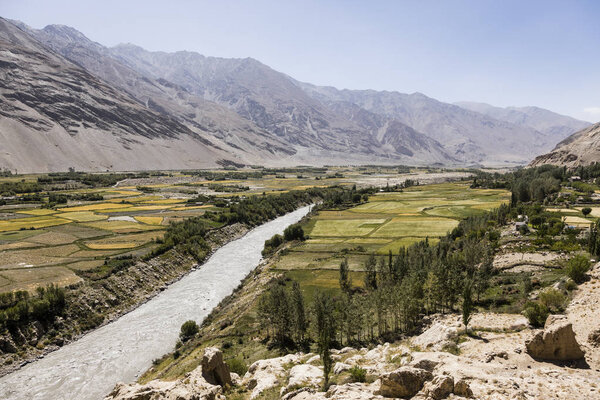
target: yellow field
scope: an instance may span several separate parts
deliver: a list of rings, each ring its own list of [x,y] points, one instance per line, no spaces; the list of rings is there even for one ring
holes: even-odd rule
[[[28,229],[33,228],[37,229],[42,228],[64,224],[70,223],[72,221],[66,219],[58,218],[51,216],[41,216],[37,217],[23,218],[18,219],[6,220],[0,220],[0,232],[13,231],[24,229]]]
[[[58,213],[57,212],[57,211],[50,209],[36,208],[38,209],[34,209],[18,211],[19,214],[24,214],[38,216],[49,215]]]
[[[71,207],[59,208],[59,210],[64,212],[87,211],[91,211],[108,210],[118,208],[122,208],[124,205],[107,202],[103,203],[99,203],[77,206]]]
[[[129,232],[150,230],[159,229],[161,228],[158,226],[154,226],[148,225],[127,221],[98,221],[94,222],[84,223],[83,225],[94,228],[106,230],[116,232],[122,232],[124,233]]]
[[[592,221],[582,217],[572,216],[565,216],[564,219],[566,224],[575,226],[580,227],[588,227],[594,222]]]
[[[60,214],[60,217],[68,219],[79,222],[87,222],[104,220],[109,217],[105,215],[96,214],[90,211],[79,211],[77,212],[65,212]]]
[[[162,221],[163,221],[163,217],[158,216],[136,216],[135,219],[142,223],[153,225],[161,225]]]

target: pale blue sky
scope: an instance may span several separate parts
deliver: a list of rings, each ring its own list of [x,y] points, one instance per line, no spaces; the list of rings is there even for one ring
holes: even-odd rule
[[[554,0],[535,1],[490,0],[340,1],[253,0],[171,1],[136,0],[70,1],[0,0],[0,16],[20,20],[36,28],[55,23],[73,26],[91,39],[108,46],[124,42],[134,43],[147,49],[168,51],[189,50],[207,55],[227,57],[252,57],[299,80],[341,88],[391,90],[409,93],[418,91],[444,101],[480,101],[500,106],[535,105],[594,122],[600,119],[600,1]]]

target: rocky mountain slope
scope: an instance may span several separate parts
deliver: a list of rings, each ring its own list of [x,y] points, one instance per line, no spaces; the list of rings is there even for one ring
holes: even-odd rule
[[[213,140],[229,154],[239,154],[242,159],[253,161],[260,159],[283,158],[294,154],[294,150],[285,143],[232,111],[193,95],[181,87],[161,79],[156,80],[150,79],[133,70],[112,57],[109,50],[103,46],[90,40],[77,30],[63,25],[50,25],[40,30],[33,29],[19,22],[21,28],[25,30],[45,45],[72,61],[106,82],[128,93],[150,110],[173,117],[208,140]]]
[[[600,123],[597,123],[570,136],[558,144],[551,152],[537,157],[531,162],[530,166],[537,166],[545,164],[563,165],[569,167],[575,167],[583,165],[587,165],[600,161]]]
[[[367,90],[341,90],[331,87],[323,87],[295,81],[296,84],[314,98],[328,104],[340,102],[349,102],[374,113],[397,119],[443,144],[453,156],[466,163],[496,164],[500,163],[515,164],[526,162],[545,149],[550,149],[555,143],[576,130],[576,127],[566,132],[542,133],[530,125],[520,124],[487,115],[451,104],[441,102],[420,93],[406,94],[395,92]],[[557,115],[549,112],[538,117],[538,126],[542,126],[547,115]]]
[[[340,90],[301,83],[253,59],[229,59],[210,57],[187,51],[173,53],[151,52],[130,44],[108,48],[91,40],[75,29],[60,25],[50,25],[42,29],[33,29],[20,22],[2,20],[1,34],[8,50],[1,54],[0,72],[3,76],[1,134],[7,144],[0,156],[0,167],[29,171],[55,171],[73,167],[87,170],[209,167],[229,163],[270,165],[387,163],[460,165],[464,164],[505,165],[525,163],[574,131],[580,122],[539,109],[518,110],[523,120],[485,110],[474,111],[438,101],[418,93],[410,95],[394,92]],[[103,112],[94,112],[94,123],[78,114],[83,110],[101,106]],[[27,102],[28,95],[17,98],[16,93],[32,94],[36,102]],[[101,95],[90,95],[94,90],[101,91]],[[79,73],[85,79],[72,78]],[[29,54],[20,58],[15,54]]]
[[[20,172],[65,170],[69,167],[91,170],[117,169],[122,170],[216,166],[219,160],[233,157],[205,136],[200,135],[170,115],[157,112],[145,107],[128,94],[107,84],[72,62],[50,50],[32,37],[6,20],[0,19],[0,117],[0,139],[2,146],[0,165]]]
[[[459,102],[455,104],[463,108],[483,114],[487,115],[493,118],[521,126],[532,128],[548,136],[549,140],[555,140],[559,141],[576,132],[590,126],[590,123],[582,121],[544,109],[537,107],[496,107],[485,103],[467,102]]]
[[[288,77],[251,58],[241,59],[227,59],[203,56],[193,52],[178,52],[174,53],[150,52],[134,45],[121,45],[111,49],[112,54],[128,66],[153,79],[163,79],[180,85],[191,93],[225,106],[289,143],[303,156],[302,160],[310,162],[311,158],[330,157],[335,163],[337,159],[351,160],[362,155],[364,160],[395,159],[429,163],[455,163],[441,145],[398,121],[374,121],[368,118],[357,122],[313,99],[290,81]]]

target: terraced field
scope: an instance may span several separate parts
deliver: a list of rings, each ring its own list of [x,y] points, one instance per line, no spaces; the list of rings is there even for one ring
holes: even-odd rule
[[[100,266],[107,256],[125,255],[134,252],[139,255],[151,250],[155,239],[162,237],[168,220],[175,220],[203,214],[207,209],[186,206],[186,198],[169,198],[170,193],[148,196],[132,187],[124,187],[117,190],[110,188],[93,190],[93,193],[101,194],[105,200],[93,202],[77,202],[52,209],[46,208],[6,208],[2,210],[4,218],[0,219],[0,292],[19,290],[35,290],[36,286],[49,284],[70,285],[80,281],[79,272]],[[81,194],[92,192],[84,189],[64,192]]]
[[[338,271],[340,263],[344,257],[348,258],[350,270],[354,272],[355,287],[362,284],[362,272],[366,258],[372,253],[384,255],[391,251],[396,254],[400,248],[427,239],[432,244],[452,229],[465,217],[496,208],[510,199],[509,193],[503,190],[477,189],[470,189],[468,183],[449,183],[413,187],[400,192],[381,192],[371,196],[368,202],[357,207],[342,211],[322,211],[303,227],[310,238],[292,249],[278,260],[274,268],[299,281],[303,288],[307,288],[311,291],[318,287],[335,290],[338,286]]]
[[[106,257],[131,254],[142,255],[154,248],[153,239],[161,237],[168,224],[215,210],[215,205],[187,204],[188,199],[200,194],[226,198],[233,195],[250,196],[285,192],[290,190],[337,185],[369,186],[401,183],[406,179],[430,182],[442,179],[465,177],[465,172],[439,172],[422,169],[399,173],[395,167],[334,168],[326,170],[301,172],[279,172],[246,179],[222,179],[219,174],[227,175],[229,171],[211,171],[214,180],[181,172],[170,172],[161,176],[135,179],[126,179],[108,187],[92,187],[79,183],[64,183],[63,189],[41,182],[43,199],[27,203],[11,200],[5,205],[0,205],[0,292],[23,289],[34,290],[36,285],[55,283],[67,285],[78,281],[81,271],[90,269],[103,263]],[[331,253],[351,248],[356,260],[372,251],[385,252],[421,239],[427,232],[431,235],[443,234],[455,222],[452,218],[480,205],[454,201],[452,209],[444,210],[442,206],[450,204],[437,197],[439,189],[427,194],[419,190],[407,191],[400,197],[393,193],[382,193],[367,204],[339,215],[335,213],[323,213],[310,230],[311,240],[306,243],[306,251],[312,255],[307,259],[289,261],[295,265],[310,264],[317,268],[335,269],[339,259],[331,259]],[[74,201],[47,208],[49,191],[59,195],[63,194],[71,197],[97,195],[102,200],[92,201]],[[20,182],[31,185],[48,176],[41,174],[1,177],[0,182]],[[234,188],[237,193],[217,192],[215,188]],[[405,225],[409,217],[415,218],[412,225]],[[439,207],[423,211],[435,202]],[[428,197],[427,201],[417,201],[419,197]],[[0,193],[0,201],[7,194]]]

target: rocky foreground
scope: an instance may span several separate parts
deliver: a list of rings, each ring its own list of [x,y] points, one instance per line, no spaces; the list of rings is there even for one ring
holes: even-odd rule
[[[465,335],[459,316],[441,316],[433,318],[428,329],[419,335],[403,342],[392,344],[387,343],[368,349],[345,348],[333,351],[334,366],[331,386],[323,392],[323,372],[319,355],[298,353],[276,358],[255,361],[243,377],[230,373],[218,348],[207,348],[200,366],[180,380],[170,382],[155,380],[146,384],[118,385],[106,400],[177,399],[276,398],[300,400],[305,399],[379,399],[389,398],[444,399],[472,398],[481,399],[599,399],[600,368],[598,322],[600,318],[600,284],[600,263],[591,272],[591,279],[580,286],[565,315],[550,315],[543,330],[530,329],[527,321],[522,315],[482,313],[473,316],[471,330],[477,334]],[[366,372],[366,382],[353,382],[350,371],[354,367],[359,367]]]

